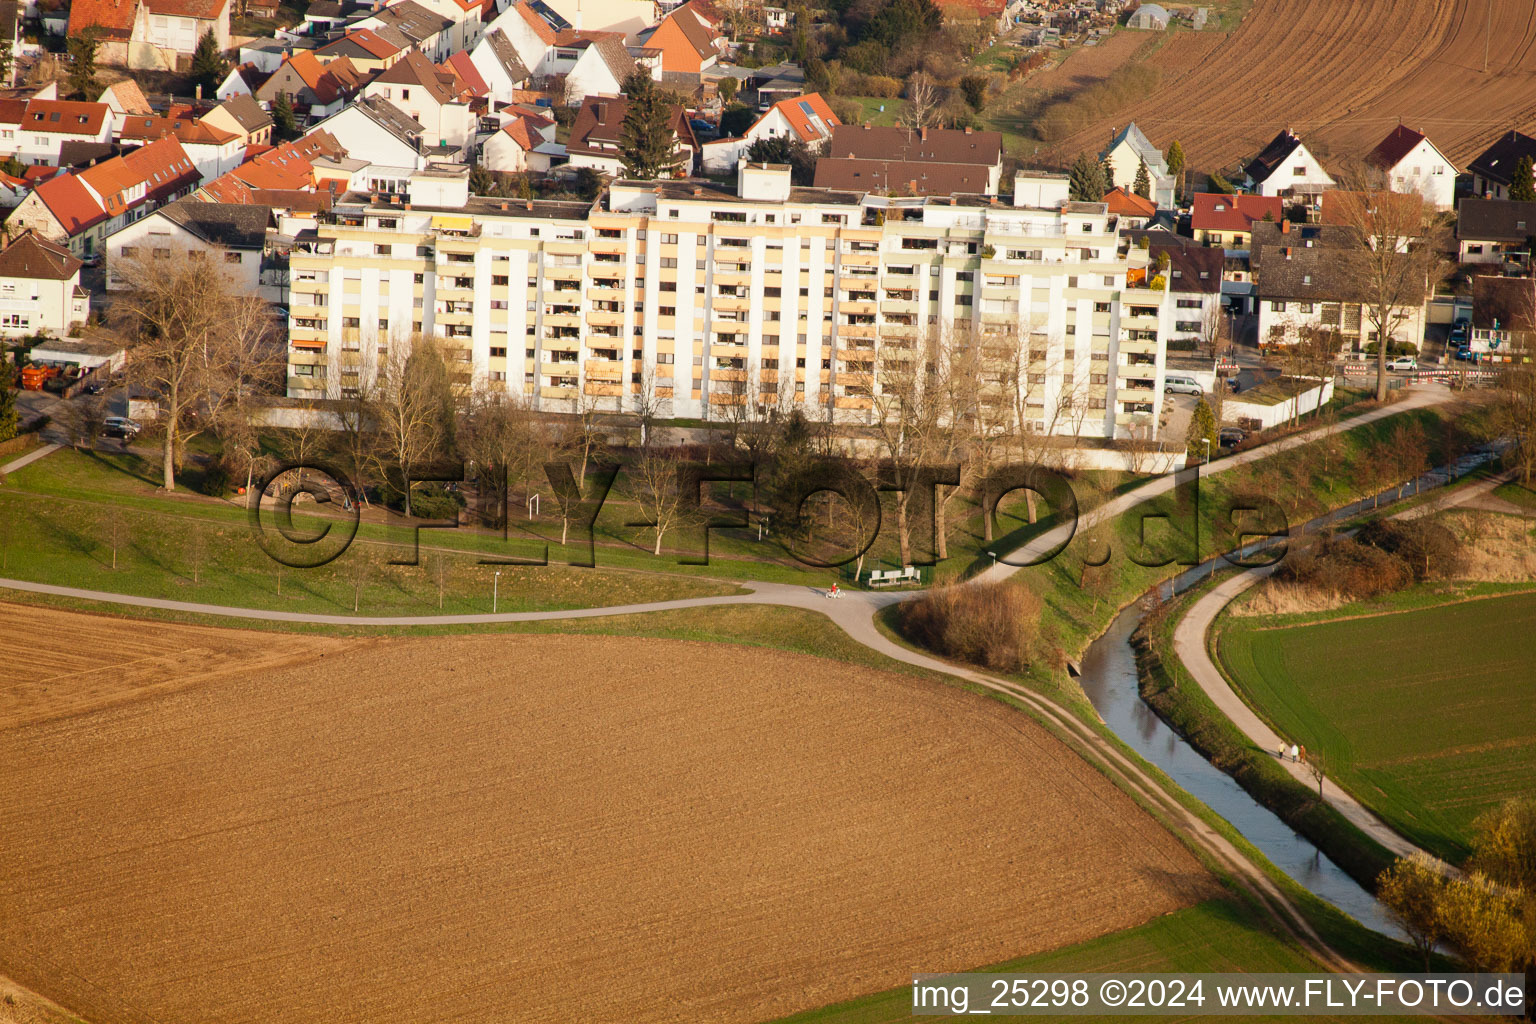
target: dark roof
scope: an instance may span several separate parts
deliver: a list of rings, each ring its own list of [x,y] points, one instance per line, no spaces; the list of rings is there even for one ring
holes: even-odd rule
[[[205,242],[231,248],[260,249],[264,244],[271,211],[268,206],[203,202],[188,196],[156,211]]]
[[[990,167],[974,164],[944,162],[822,157],[817,160],[814,181],[815,187],[892,193],[902,195],[949,195],[957,193],[987,194]]]
[[[452,22],[436,14],[412,0],[398,0],[400,1],[378,12],[374,16],[386,26],[394,28],[413,42],[420,42],[452,26]]]
[[[1515,166],[1521,157],[1529,156],[1536,160],[1536,140],[1517,131],[1509,131],[1469,164],[1468,170],[1486,179],[1506,186],[1510,184]]]
[[[238,94],[224,101],[221,105],[225,111],[239,123],[248,133],[260,130],[274,124],[273,120],[253,96],[246,94]]]
[[[498,28],[492,31],[485,37],[487,45],[510,79],[514,82],[524,81],[530,77],[530,72],[521,61],[511,43],[502,30]]]
[[[620,142],[623,122],[628,108],[628,99],[621,96],[598,95],[585,97],[573,124],[567,145],[567,153],[598,155],[613,157]],[[683,107],[674,105],[672,123],[674,134],[683,145],[698,148]]]
[[[1291,224],[1283,220],[1276,222],[1257,221],[1252,226],[1250,265],[1253,270],[1258,270],[1264,257],[1263,253],[1269,249],[1288,247],[1299,249],[1327,248],[1340,249],[1351,243],[1354,236],[1350,228],[1340,225],[1306,224]]]
[[[1536,329],[1536,282],[1528,278],[1506,278],[1496,275],[1480,275],[1473,280],[1473,327],[1491,331],[1497,321],[1498,330],[1529,331]]]
[[[0,277],[67,281],[84,265],[68,249],[38,237],[29,230],[0,252]]]
[[[1192,246],[1153,244],[1149,250],[1154,262],[1160,254],[1167,253],[1169,257],[1169,288],[1172,292],[1217,294],[1221,289],[1225,259],[1224,249]]]
[[[117,144],[110,142],[102,143],[72,140],[61,143],[57,166],[77,169],[91,166],[99,161],[120,155],[121,149]]]
[[[1470,240],[1521,243],[1536,234],[1536,202],[1526,202],[1468,197],[1459,203],[1456,234],[1459,240]]]
[[[1254,244],[1250,263],[1257,274],[1257,292],[1262,301],[1281,300],[1363,302],[1369,301],[1361,274],[1354,271],[1353,250],[1337,245],[1321,244],[1310,247]],[[1411,303],[1421,303],[1426,295],[1424,282],[1420,280],[1418,290],[1404,297]],[[1406,261],[1414,259],[1413,254],[1403,254],[1401,258]]]
[[[368,96],[356,105],[363,112],[392,135],[414,148],[418,148],[420,139],[425,127],[388,101],[378,96]]]
[[[1244,171],[1255,182],[1265,182],[1275,171],[1295,150],[1301,144],[1299,138],[1287,128],[1281,131],[1262,152],[1245,166]]]
[[[1386,169],[1393,168],[1426,138],[1422,133],[1400,124],[1366,157],[1367,162],[1379,168]]]
[[[991,166],[1000,163],[1003,154],[1002,137],[999,132],[944,129],[924,129],[918,132],[899,127],[883,127],[866,125],[839,125],[833,129],[826,156],[914,162],[932,161],[941,163]]]

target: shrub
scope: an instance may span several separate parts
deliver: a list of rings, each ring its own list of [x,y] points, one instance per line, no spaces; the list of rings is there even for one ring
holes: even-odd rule
[[[1440,523],[1421,520],[1382,520],[1370,523],[1356,535],[1357,542],[1387,553],[1400,560],[1414,581],[1423,582],[1433,574],[1442,577],[1456,575],[1462,561],[1461,544],[1451,530]]]
[[[1392,554],[1348,537],[1321,540],[1313,547],[1285,560],[1275,575],[1276,580],[1301,584],[1319,591],[1335,593],[1351,601],[1365,600],[1402,589],[1415,578],[1406,562]]]
[[[211,463],[202,473],[201,488],[202,493],[214,497],[221,497],[228,491],[231,477],[228,469],[221,463]]]
[[[1018,585],[1006,583],[970,583],[932,589],[919,598],[900,606],[899,628],[907,638],[947,656],[1001,672],[1017,672],[1042,656],[1038,625],[1044,605],[1034,593]]]
[[[865,77],[863,85],[865,95],[883,98],[897,98],[902,90],[902,83],[894,77],[883,75],[870,75]]]

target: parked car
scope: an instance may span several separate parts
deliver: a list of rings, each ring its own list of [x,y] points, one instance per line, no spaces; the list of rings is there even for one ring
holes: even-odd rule
[[[100,266],[104,260],[100,254],[91,254],[82,258],[82,262],[83,266],[91,268]]]
[[[1219,437],[1219,443],[1221,447],[1228,448],[1235,447],[1247,439],[1247,432],[1240,427],[1225,427],[1220,430]]]
[[[720,133],[718,127],[710,122],[698,119],[692,119],[689,123],[696,138],[700,141],[707,141],[716,139]]]
[[[1412,371],[1417,369],[1417,362],[1415,357],[1403,355],[1393,358],[1387,364],[1387,369],[1395,371]]]
[[[140,432],[141,426],[136,422],[126,417],[112,416],[105,419],[102,432],[103,436],[131,440]]]
[[[106,389],[106,385],[100,381],[92,380],[83,385],[83,392],[89,395],[101,395]]]
[[[1236,376],[1225,378],[1225,385],[1228,392],[1236,394],[1240,392],[1242,387],[1240,380]]]
[[[1462,361],[1475,361],[1472,351],[1469,346],[1463,346],[1458,348],[1455,354],[1455,359]]]
[[[1166,375],[1165,380],[1165,393],[1175,393],[1192,394],[1198,396],[1203,395],[1203,388],[1194,378],[1183,375]]]
[[[1465,319],[1455,321],[1450,332],[1450,342],[1454,345],[1464,344],[1470,340],[1470,323]]]

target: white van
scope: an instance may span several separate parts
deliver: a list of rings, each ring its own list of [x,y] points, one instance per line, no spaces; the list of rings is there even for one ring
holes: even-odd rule
[[[1194,378],[1186,375],[1169,374],[1165,376],[1165,393],[1180,393],[1196,395],[1203,395],[1203,388]]]

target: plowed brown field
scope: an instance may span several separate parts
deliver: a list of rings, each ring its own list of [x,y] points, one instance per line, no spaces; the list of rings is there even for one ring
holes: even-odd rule
[[[1536,130],[1536,5],[1527,0],[1257,0],[1239,27],[1230,34],[1179,32],[1148,59],[1163,72],[1157,92],[1057,144],[1052,154],[1068,161],[1079,152],[1100,150],[1114,127],[1134,120],[1159,147],[1179,138],[1193,168],[1215,169],[1251,156],[1287,125],[1316,147],[1337,156],[1364,156],[1400,121],[1425,132],[1448,156],[1463,165],[1505,130]]]
[[[1210,894],[1212,884],[1186,850],[1099,775],[1020,712],[940,684],[767,649],[646,639],[523,635],[331,640],[105,620],[65,612],[0,606],[0,681],[17,697],[0,734],[0,972],[100,1024],[262,1022],[759,1020],[908,982],[913,971],[967,968],[1125,928]],[[129,644],[133,666],[179,659],[193,682],[151,671],[123,701],[106,678],[39,715],[26,711]],[[37,637],[68,638],[71,672],[37,692],[15,682],[53,669],[53,658],[11,659]]]

